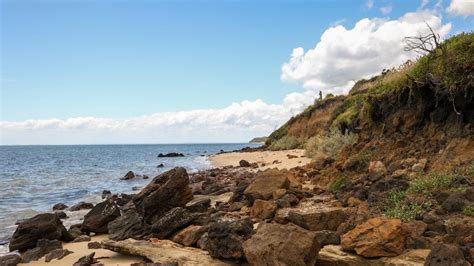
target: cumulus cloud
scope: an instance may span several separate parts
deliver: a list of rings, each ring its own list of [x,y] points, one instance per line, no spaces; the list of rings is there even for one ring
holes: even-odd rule
[[[314,101],[314,95],[309,91],[302,93],[291,93],[285,97],[282,104],[268,104],[260,100],[233,103],[225,108],[219,109],[205,109],[189,111],[156,113],[149,115],[124,119],[114,119],[90,117],[79,117],[62,120],[58,119],[34,120],[11,122],[4,121],[0,122],[0,139],[2,144],[84,144],[107,143],[151,143],[228,142],[245,141],[257,136],[269,134],[292,116],[300,112]]]
[[[306,51],[301,47],[294,49],[288,62],[283,65],[281,71],[281,81],[301,83],[304,88],[315,91],[320,90],[324,93],[343,94],[347,92],[357,79],[370,77],[380,72],[382,69],[400,65],[405,61],[415,56],[415,54],[403,51],[404,46],[403,37],[423,34],[428,31],[426,22],[443,37],[448,33],[451,27],[451,23],[443,24],[440,16],[426,10],[406,14],[396,20],[373,19],[365,18],[357,22],[351,30],[341,25],[328,28],[322,35],[320,40],[315,47]]]
[[[474,15],[474,1],[470,0],[452,0],[450,4],[446,10],[450,15],[457,16],[461,16],[465,17],[469,16]]]

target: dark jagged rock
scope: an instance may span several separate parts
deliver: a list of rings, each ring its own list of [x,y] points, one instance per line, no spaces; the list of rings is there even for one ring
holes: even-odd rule
[[[248,161],[244,160],[240,160],[239,162],[239,166],[242,167],[250,167],[251,165]]]
[[[122,178],[119,179],[124,180],[129,180],[135,178],[135,175],[133,171],[131,171],[127,172]]]
[[[68,231],[68,232],[71,236],[74,240],[75,239],[81,235],[83,235],[83,233],[80,228],[81,227],[71,227]]]
[[[158,168],[163,168],[164,166],[163,162],[162,164],[161,162],[160,164],[155,167]]]
[[[156,177],[139,193],[134,197],[133,201],[139,214],[144,217],[145,221],[149,223],[153,223],[167,212],[176,207],[185,207],[186,203],[190,201],[193,197],[191,188],[189,186],[189,177],[185,169],[181,167],[177,167]]]
[[[54,259],[60,260],[66,256],[73,253],[73,252],[67,249],[54,249],[45,256],[45,262],[49,262]]]
[[[21,258],[19,255],[15,254],[8,254],[10,255],[0,256],[0,265],[5,266],[15,266],[21,262]]]
[[[73,266],[89,266],[95,263],[95,258],[94,260],[95,252],[92,253],[86,256],[81,257],[78,261],[73,264]]]
[[[165,153],[167,154],[160,153],[157,157],[161,158],[166,157],[182,157],[186,156],[182,153],[170,152],[172,153]]]
[[[152,224],[151,231],[153,235],[161,239],[166,238],[170,236],[175,232],[180,229],[188,225],[192,222],[195,217],[191,212],[186,209],[180,207],[176,207],[168,212],[162,217]]]
[[[89,242],[88,245],[88,249],[97,249],[101,248],[101,244],[100,243],[95,241],[96,242]]]
[[[195,202],[186,206],[186,209],[190,210],[188,211],[199,213],[206,212],[209,208],[211,204],[211,200],[208,198],[204,199],[202,199]]]
[[[139,215],[135,209],[127,209],[123,214],[123,215],[114,220],[108,224],[108,228],[109,238],[113,240],[123,240],[129,238],[140,238],[149,233],[150,231],[149,225],[143,222],[143,218]]]
[[[207,236],[207,239],[204,244],[204,249],[207,250],[212,257],[229,259],[232,258],[239,259],[244,257],[244,252],[242,246],[243,242],[250,238],[253,232],[253,224],[250,218],[243,219],[229,222],[220,222],[212,224],[209,228]]]
[[[62,203],[57,203],[59,204],[55,204],[52,208],[53,211],[59,210],[63,210],[67,208],[68,208],[68,206]]]
[[[465,266],[469,265],[467,261],[464,258],[463,254],[461,250],[458,246],[440,243],[433,246],[425,262],[425,266],[443,266],[447,265],[452,266]]]
[[[320,246],[316,233],[304,229],[295,225],[291,224],[284,225],[264,223],[259,226],[256,233],[248,240],[244,242],[243,247],[248,262],[252,265],[280,265],[311,266],[315,264]]]
[[[63,211],[55,211],[54,214],[60,219],[64,219],[68,218],[67,214]]]
[[[467,199],[465,198],[464,194],[460,193],[454,193],[449,195],[447,199],[442,203],[442,207],[445,211],[450,212],[462,211],[464,207],[465,207],[467,203]]]
[[[330,245],[336,245],[340,244],[340,238],[338,234],[334,231],[324,230],[320,231],[313,232],[316,234],[318,241],[321,245],[321,246]]]
[[[9,245],[10,251],[18,250],[20,251],[24,251],[31,248],[36,248],[38,240],[43,239],[51,239],[49,240],[60,239],[66,241],[72,241],[73,239],[69,234],[59,218],[54,214],[46,213],[37,215],[20,223],[13,235]]]
[[[107,233],[108,231],[107,227],[108,223],[120,216],[120,211],[116,204],[110,199],[105,201],[98,204],[85,215],[83,223],[81,229],[82,231],[87,233],[91,232],[98,233]]]
[[[69,211],[77,211],[85,209],[91,209],[95,206],[92,203],[80,202],[74,205],[69,208]]]
[[[62,249],[62,245],[60,241],[57,240],[39,239],[36,247],[28,250],[22,254],[22,262],[25,263],[38,260],[39,259],[50,252],[55,249]]]

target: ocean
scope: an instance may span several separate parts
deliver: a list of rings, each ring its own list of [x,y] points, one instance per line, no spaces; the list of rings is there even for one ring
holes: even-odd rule
[[[109,190],[113,193],[134,193],[133,188],[138,189],[149,183],[153,177],[176,166],[183,166],[190,172],[206,169],[211,167],[207,157],[222,150],[229,151],[240,149],[244,147],[256,147],[256,144],[241,143],[243,144],[178,144],[134,145],[77,145],[45,146],[0,146],[0,255],[8,252],[7,245],[8,241],[15,229],[15,221],[22,219],[29,218],[41,212],[50,212],[53,205],[57,203],[63,203],[70,206],[81,201],[92,202],[100,202],[102,190]],[[136,178],[132,180],[120,180],[129,170],[140,175],[148,175],[151,179]],[[158,153],[176,152],[183,153],[186,157],[158,158]],[[81,222],[72,218],[64,220],[68,224]],[[163,168],[156,168],[161,163],[165,164]],[[74,217],[74,211],[67,214]]]

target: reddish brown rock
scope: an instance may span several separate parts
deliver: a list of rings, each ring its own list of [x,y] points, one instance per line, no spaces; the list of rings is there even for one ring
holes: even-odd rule
[[[283,225],[277,224],[263,223],[258,228],[256,233],[248,240],[244,242],[243,247],[246,257],[250,265],[289,265],[296,266],[315,265],[315,263],[320,246],[316,234],[292,224]]]
[[[379,179],[387,173],[387,170],[384,164],[380,161],[371,161],[368,168],[369,174],[371,180],[377,180]]]
[[[387,257],[400,255],[404,251],[406,238],[402,226],[402,222],[397,219],[391,219],[383,217],[378,217],[369,220],[366,222],[357,226],[352,230],[341,236],[341,245],[344,250],[354,250],[359,255],[365,257]]]
[[[181,244],[185,246],[191,246],[195,244],[207,230],[207,227],[203,226],[195,225],[191,225],[187,227],[178,232],[174,235],[171,238],[171,240],[177,243]]]
[[[244,195],[252,201],[259,199],[267,200],[271,199],[274,191],[281,188],[288,188],[289,184],[289,181],[287,177],[288,174],[284,171],[280,171],[275,169],[270,169],[265,171],[258,174],[255,179],[244,191]]]
[[[259,200],[255,200],[253,205],[251,209],[251,216],[255,218],[263,219],[267,219],[272,218],[277,208],[277,206],[274,202],[270,201],[261,200],[257,199]]]

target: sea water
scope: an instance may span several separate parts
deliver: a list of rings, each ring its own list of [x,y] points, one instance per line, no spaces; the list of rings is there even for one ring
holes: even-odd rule
[[[8,241],[15,229],[15,222],[19,220],[29,218],[39,213],[50,212],[53,205],[57,203],[63,203],[70,206],[81,201],[92,202],[97,202],[101,200],[101,194],[103,190],[109,190],[113,193],[136,193],[132,188],[138,189],[144,186],[155,176],[174,167],[179,166],[185,167],[189,172],[205,169],[211,167],[207,157],[222,150],[229,151],[240,149],[247,146],[254,147],[258,145],[246,144],[172,144],[140,145],[73,145],[51,146],[0,146],[0,254],[6,253]],[[130,180],[120,180],[128,171],[132,171],[137,175],[148,175],[150,179],[137,178]],[[185,157],[157,158],[158,153],[176,152],[183,153]],[[69,224],[76,222],[72,217],[63,221]],[[156,168],[161,162],[165,167]],[[69,215],[75,215],[72,211]]]

